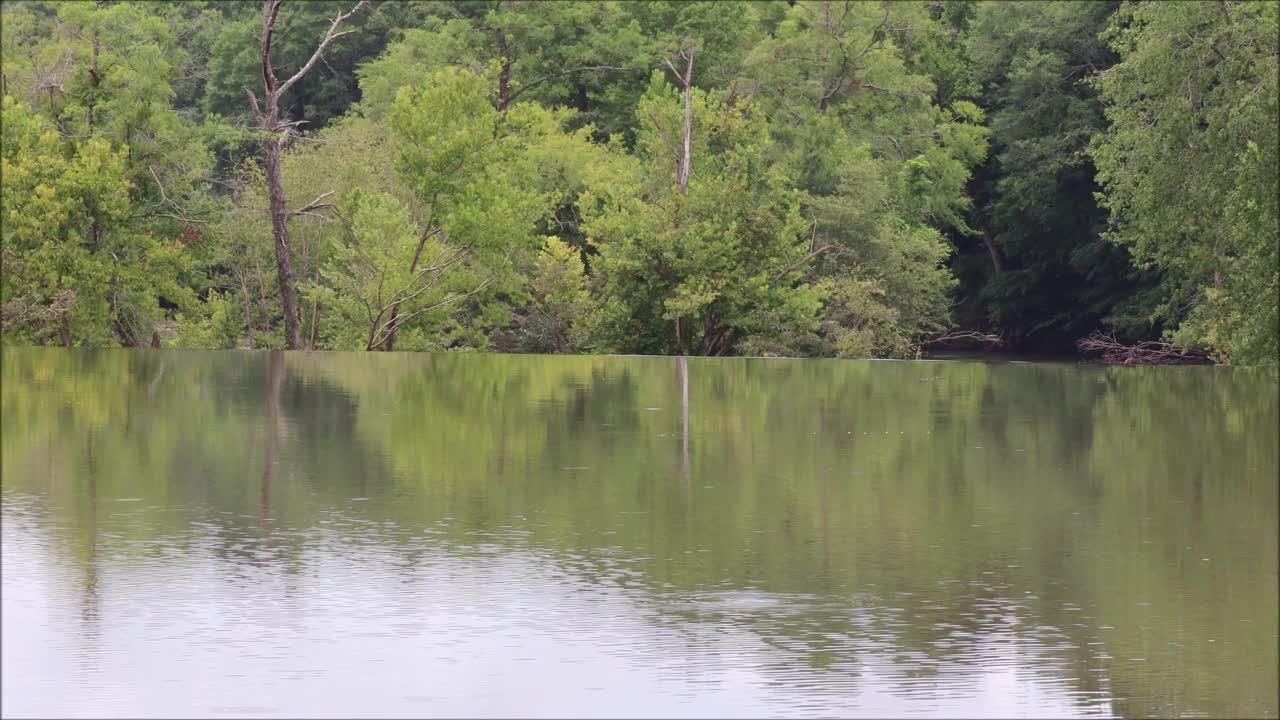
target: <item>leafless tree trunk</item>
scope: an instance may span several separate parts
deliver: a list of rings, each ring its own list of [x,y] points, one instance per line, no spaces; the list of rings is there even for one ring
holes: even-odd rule
[[[289,349],[303,348],[288,230],[288,220],[293,214],[318,209],[315,202],[300,210],[288,212],[281,174],[281,161],[290,133],[301,121],[287,121],[281,111],[280,102],[284,95],[318,63],[323,53],[334,40],[355,31],[337,32],[339,26],[368,4],[368,0],[359,0],[351,10],[336,16],[309,60],[293,76],[278,84],[271,61],[272,39],[282,0],[264,0],[260,58],[264,90],[261,102],[255,93],[245,88],[260,132],[272,224],[282,312],[284,316],[286,344]]]
[[[692,85],[692,75],[694,63],[694,51],[692,47],[680,50],[679,57],[688,61],[685,71],[682,75],[670,60],[663,60],[675,75],[684,92],[683,140],[681,153],[677,159],[677,184],[681,192],[685,192],[687,188],[691,165],[692,109],[691,101]]]
[[[301,339],[296,301],[296,285],[292,266],[291,249],[288,235],[286,201],[283,191],[280,166],[282,150],[280,140],[274,138],[267,141],[269,147],[266,151],[265,166],[274,239],[274,248],[282,313],[285,321],[285,337],[288,350],[301,348]]]

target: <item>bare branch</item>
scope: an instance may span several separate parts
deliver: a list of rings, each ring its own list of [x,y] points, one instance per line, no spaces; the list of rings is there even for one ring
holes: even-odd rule
[[[261,71],[267,96],[268,107],[274,107],[272,100],[276,84],[276,77],[270,61],[270,56],[275,24],[283,0],[264,0],[264,15],[260,57]]]
[[[166,205],[173,208],[176,213],[185,213],[182,207],[168,197],[160,180],[156,172],[155,166],[148,166],[148,169],[156,184],[161,196],[161,205]],[[178,215],[167,213],[145,213],[132,216],[130,218],[163,217],[173,219],[189,224],[204,224],[209,221],[191,219],[182,215]]]
[[[384,324],[378,331],[375,337],[384,338],[389,331],[397,330],[409,320],[420,314],[459,302],[482,291],[493,282],[495,278],[491,276],[475,288],[465,293],[449,297],[439,302],[424,306],[411,312],[400,315]],[[378,345],[381,340],[373,344]]]
[[[252,108],[255,114],[255,118],[261,116],[262,112],[256,95],[246,87],[243,89],[249,99]]]
[[[953,329],[919,343],[921,347],[954,343],[960,341],[975,341],[989,347],[999,347],[1003,345],[1002,335],[986,333],[972,330],[963,330]]]
[[[318,217],[325,217],[316,214],[312,211],[323,209],[329,209],[333,207],[331,203],[321,202],[326,198],[333,195],[333,191],[324,192],[314,200],[301,208],[292,211],[288,213],[288,217],[292,217],[296,215],[314,215]]]
[[[833,244],[828,244],[815,249],[804,256],[774,276],[774,281],[776,282],[813,259],[823,254],[839,250],[840,246]]]
[[[1212,364],[1212,358],[1204,351],[1181,349],[1167,342],[1157,341],[1146,341],[1131,345],[1122,344],[1113,336],[1096,331],[1090,335],[1077,341],[1076,346],[1082,353],[1098,355],[1104,363],[1129,365],[1142,364]]]
[[[669,59],[665,58],[663,60],[664,63],[672,72],[681,83],[683,88],[683,78],[680,73],[671,62]]]
[[[354,31],[335,32],[339,26],[367,5],[370,0],[359,0],[353,8],[346,13],[339,13],[332,22],[324,37],[309,60],[291,77],[279,86],[275,93],[277,98],[283,96],[289,89],[303,78],[319,60],[323,53],[333,41]]]

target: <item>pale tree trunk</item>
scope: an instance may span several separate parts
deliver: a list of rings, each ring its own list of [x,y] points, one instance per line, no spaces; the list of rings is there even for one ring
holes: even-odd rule
[[[89,71],[91,88],[91,95],[87,103],[86,114],[87,131],[90,139],[94,137],[94,129],[95,115],[94,111],[100,79],[98,64],[100,49],[99,31],[95,28],[92,38],[92,55],[91,66]],[[90,228],[91,241],[95,250],[101,250],[101,229],[96,217],[91,221]]]
[[[682,139],[681,150],[676,159],[676,181],[679,192],[686,193],[690,175],[691,165],[692,125],[692,75],[694,63],[694,51],[692,47],[686,50],[681,49],[679,58],[686,60],[685,71],[681,73],[670,60],[664,60],[668,68],[672,71],[683,91],[684,110],[682,124]],[[681,326],[677,317],[674,328],[677,352],[682,351]],[[704,335],[704,355],[708,338]]]
[[[299,123],[286,121],[280,110],[280,102],[284,95],[313,68],[329,45],[336,39],[353,31],[336,32],[338,27],[367,4],[369,0],[359,0],[351,10],[337,15],[308,61],[292,77],[278,84],[271,59],[272,42],[276,22],[283,0],[264,0],[260,56],[263,92],[262,101],[251,90],[245,89],[254,113],[258,128],[262,134],[261,143],[268,191],[282,313],[285,321],[285,338],[288,349],[301,349],[303,344],[297,305],[297,297],[288,232],[288,221],[291,216],[325,207],[319,203],[320,198],[299,210],[288,211],[281,173],[282,156],[291,129]]]
[[[691,166],[692,112],[692,75],[694,63],[694,51],[691,47],[687,50],[681,50],[679,56],[687,61],[686,69],[682,75],[669,60],[664,60],[675,75],[684,92],[684,111],[682,127],[682,151],[677,160],[676,176],[677,184],[681,192],[686,192],[688,184]]]

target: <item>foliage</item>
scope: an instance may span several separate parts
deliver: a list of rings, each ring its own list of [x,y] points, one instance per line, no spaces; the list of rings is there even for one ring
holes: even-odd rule
[[[978,99],[990,111],[994,148],[973,189],[983,208],[978,218],[982,241],[968,243],[969,257],[958,266],[969,303],[961,312],[971,323],[999,327],[1014,344],[1052,349],[1105,323],[1132,337],[1158,330],[1149,307],[1132,307],[1154,278],[1135,272],[1126,255],[1100,237],[1107,217],[1095,200],[1094,167],[1086,151],[1091,137],[1105,126],[1101,102],[1087,78],[1114,63],[1116,57],[1099,37],[1118,4],[1108,2],[980,4],[967,41],[973,72],[983,88]]]
[[[584,267],[579,250],[554,237],[548,237],[542,250],[537,257],[528,283],[529,303],[522,314],[516,318],[516,329],[519,334],[516,347],[525,352],[564,353],[578,351],[589,343],[596,318],[593,314],[594,305],[590,296]]]
[[[161,296],[182,304],[194,300],[178,282],[187,258],[178,241],[163,241],[130,227],[130,184],[126,177],[126,154],[99,137],[85,142],[66,142],[55,130],[10,97],[3,98],[2,121],[3,280],[1,287],[6,341],[45,343],[55,338],[63,344],[104,344],[112,333],[122,344],[135,345],[150,341],[158,323]]]
[[[914,356],[925,341],[957,326],[1001,334],[1013,348],[1053,350],[1098,330],[1130,343],[1162,337],[1232,362],[1272,363],[1279,353],[1276,199],[1276,11],[1267,3],[1187,3],[769,0],[765,2],[567,1],[374,2],[348,20],[321,60],[282,98],[281,123],[306,122],[283,137],[280,190],[271,201],[250,123],[243,88],[260,88],[261,5],[229,1],[60,3],[26,0],[0,6],[0,94],[6,95],[4,280],[5,342],[104,345],[172,341],[183,346],[276,347],[285,332],[270,209],[283,200],[302,346],[320,349],[481,349],[842,356]],[[287,1],[281,7],[271,47],[278,73],[296,71],[349,0]],[[686,72],[690,87],[690,180],[681,188]]]
[[[784,330],[813,324],[819,297],[811,288],[795,287],[786,270],[806,254],[805,222],[800,212],[801,195],[791,187],[784,169],[766,162],[772,139],[761,113],[745,119],[717,93],[693,92],[693,170],[686,192],[677,186],[672,158],[680,132],[681,100],[657,72],[637,111],[643,121],[634,159],[621,182],[592,190],[584,200],[585,226],[601,256],[594,267],[602,305],[601,342],[618,352],[727,354],[738,339],[755,334],[775,335]]]
[[[1143,3],[1125,6],[1107,34],[1121,61],[1098,77],[1109,125],[1092,146],[1104,203],[1113,217],[1110,238],[1130,249],[1137,263],[1162,271],[1171,304],[1165,309],[1178,323],[1171,337],[1181,345],[1210,348],[1244,363],[1275,363],[1280,355],[1277,302],[1280,291],[1280,227],[1277,223],[1280,163],[1277,133],[1280,44],[1275,33],[1280,14],[1274,4],[1189,2],[1170,5]]]

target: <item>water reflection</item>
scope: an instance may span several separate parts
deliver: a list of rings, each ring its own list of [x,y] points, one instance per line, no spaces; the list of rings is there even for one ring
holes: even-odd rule
[[[3,709],[5,715],[589,715],[1276,716],[1277,386],[1275,374],[1200,368],[1095,368],[1074,366],[557,357],[5,351],[3,358]]]

